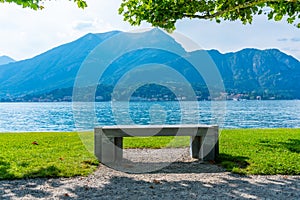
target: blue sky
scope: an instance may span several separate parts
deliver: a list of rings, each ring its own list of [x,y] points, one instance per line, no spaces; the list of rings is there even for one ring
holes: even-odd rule
[[[118,15],[117,10],[122,0],[87,0],[89,7],[83,10],[77,8],[75,4],[66,0],[45,1],[45,9],[41,11],[35,11],[28,9],[24,9],[13,4],[0,4],[0,55],[7,55],[17,60],[20,60],[32,57],[59,45],[72,41],[90,32],[97,33],[115,30],[129,31],[141,28],[131,26],[122,20],[122,16]],[[195,41],[198,45],[204,49],[216,49],[224,53],[236,51],[246,48],[255,48],[262,49],[277,48],[286,53],[295,57],[300,61],[300,29],[285,22],[279,22],[267,21],[265,17],[256,17],[252,25],[243,25],[239,22],[227,22],[219,24],[210,21],[185,19],[177,23],[177,31]],[[141,27],[150,27],[147,23]]]

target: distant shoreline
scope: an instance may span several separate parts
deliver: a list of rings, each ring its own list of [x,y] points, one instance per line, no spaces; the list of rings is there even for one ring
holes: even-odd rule
[[[56,133],[90,133],[95,131],[92,129],[90,130],[82,130],[64,131],[0,131],[0,134],[22,134],[39,133],[43,134]],[[295,130],[300,129],[300,125],[299,127],[286,127],[270,128],[266,127],[266,128],[229,128],[220,128],[220,132],[225,131],[230,131],[253,130],[253,131],[260,130]],[[100,127],[102,126],[97,126]],[[137,123],[136,125],[138,125]]]
[[[258,100],[252,99],[250,100],[246,99],[242,99],[238,100],[229,99],[227,100],[198,100],[198,102],[203,102],[208,101],[213,102],[232,101],[300,101],[300,99],[264,99]],[[40,100],[42,101],[0,101],[0,103],[60,103],[60,102],[64,103],[69,102],[69,103],[73,103],[73,101],[44,101]],[[147,100],[140,101],[136,100],[130,100],[130,102],[180,102],[194,102],[196,101],[186,100],[159,100],[155,101]],[[107,101],[94,101],[94,103],[105,102],[129,102],[127,101],[113,101],[109,100]],[[90,101],[86,101],[88,102],[81,102],[84,103],[90,103]],[[77,101],[76,103],[78,103]]]

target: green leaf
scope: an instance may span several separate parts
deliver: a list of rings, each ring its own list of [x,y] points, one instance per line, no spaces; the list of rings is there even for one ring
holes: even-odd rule
[[[83,9],[87,7],[87,3],[85,1],[81,0],[75,0],[73,1],[77,1],[77,5],[78,7]]]
[[[289,17],[287,20],[288,23],[292,24],[295,20],[295,16],[293,17]]]
[[[275,15],[274,19],[275,21],[279,21],[282,20],[283,16],[282,14],[279,14]]]

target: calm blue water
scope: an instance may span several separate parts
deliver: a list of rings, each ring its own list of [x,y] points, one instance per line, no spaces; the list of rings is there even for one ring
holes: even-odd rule
[[[95,126],[102,125],[125,124],[186,124],[193,123],[218,124],[223,128],[274,128],[283,127],[300,128],[300,100],[294,100],[292,101],[238,101],[216,102],[183,102],[131,102],[130,104],[123,102],[103,102],[89,105],[83,104],[80,106],[75,106],[71,103],[0,103],[0,132],[31,131],[71,131],[91,129]]]

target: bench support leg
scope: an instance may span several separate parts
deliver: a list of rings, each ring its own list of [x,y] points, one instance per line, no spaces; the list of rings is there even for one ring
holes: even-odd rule
[[[123,145],[123,138],[121,137],[108,137],[104,134],[102,129],[98,127],[95,131],[94,142],[95,142],[94,147],[94,152],[99,161],[103,163],[112,163],[123,160],[122,159],[123,155],[122,149]]]
[[[196,158],[197,159],[201,158],[200,155],[200,150],[202,141],[202,137],[200,136],[191,136],[190,139],[190,153],[192,158]]]
[[[119,162],[122,161],[123,155],[123,137],[115,137],[114,140],[115,148],[114,146],[115,154],[115,162]]]
[[[211,128],[206,131],[203,136],[192,136],[190,139],[190,151],[192,158],[201,159],[205,161],[217,160],[216,159],[216,158],[219,154],[219,143],[218,139],[219,135],[218,132],[218,128]]]

